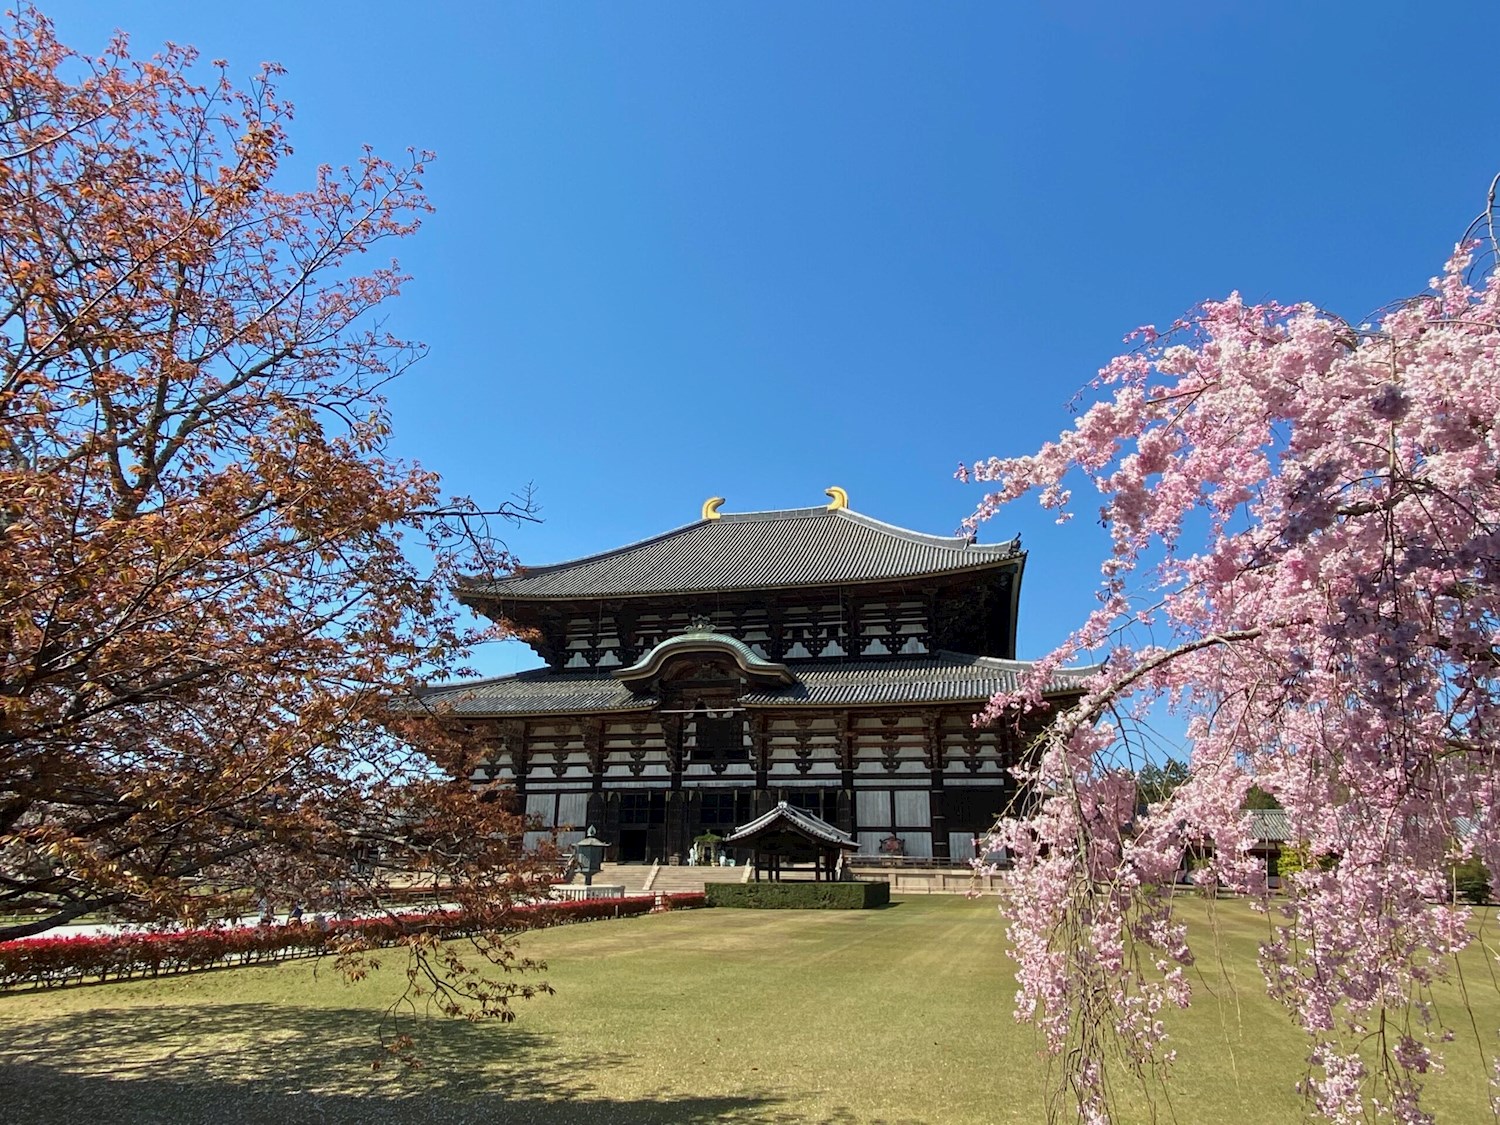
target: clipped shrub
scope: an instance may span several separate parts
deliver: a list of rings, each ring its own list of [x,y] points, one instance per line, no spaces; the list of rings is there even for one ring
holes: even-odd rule
[[[1333,855],[1319,855],[1314,853],[1310,844],[1302,843],[1282,845],[1277,862],[1276,872],[1283,880],[1283,889],[1287,887],[1286,880],[1302,872],[1332,871],[1338,865],[1338,857]]]
[[[515,908],[513,913],[526,923],[516,928],[540,928],[544,926],[631,916],[649,913],[655,907],[655,896],[647,894],[623,897],[588,899],[540,903]]]
[[[1489,874],[1484,864],[1477,858],[1471,856],[1453,867],[1453,883],[1456,897],[1464,902],[1475,905],[1485,905],[1490,901],[1491,885]]]
[[[1316,869],[1316,864],[1309,847],[1305,844],[1287,843],[1281,847],[1277,861],[1276,873],[1284,880],[1307,870]]]
[[[705,889],[706,905],[713,907],[728,907],[774,909],[857,909],[887,906],[890,900],[889,883],[879,882],[776,882],[737,884],[708,884]]]
[[[705,892],[685,892],[660,895],[662,910],[669,910],[699,908],[707,905]]]

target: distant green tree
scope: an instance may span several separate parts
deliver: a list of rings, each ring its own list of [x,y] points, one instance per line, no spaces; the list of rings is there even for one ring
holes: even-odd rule
[[[1185,763],[1173,758],[1167,758],[1163,764],[1149,762],[1138,771],[1136,779],[1137,806],[1142,808],[1165,801],[1188,777],[1188,768]]]
[[[1339,865],[1340,857],[1334,854],[1316,852],[1310,842],[1302,841],[1285,845],[1281,848],[1278,860],[1276,873],[1284,879],[1304,871],[1332,871]]]
[[[1278,809],[1282,807],[1281,803],[1271,794],[1257,785],[1252,785],[1246,795],[1243,805],[1246,810],[1259,810]]]
[[[1317,865],[1306,843],[1289,843],[1281,848],[1277,863],[1277,874],[1284,880],[1305,870],[1316,869]]]

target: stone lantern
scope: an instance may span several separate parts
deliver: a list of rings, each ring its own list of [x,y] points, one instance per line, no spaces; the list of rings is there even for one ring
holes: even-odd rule
[[[595,826],[590,825],[585,837],[575,843],[574,847],[579,871],[583,874],[585,886],[592,886],[592,877],[600,871],[608,844],[595,836]]]

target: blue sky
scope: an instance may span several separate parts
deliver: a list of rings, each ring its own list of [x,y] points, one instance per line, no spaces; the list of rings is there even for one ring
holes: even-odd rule
[[[743,3],[601,4],[220,3],[116,0],[43,4],[71,46],[96,50],[115,26],[129,31],[139,52],[170,38],[227,60],[242,78],[264,59],[285,64],[298,162],[347,161],[363,142],[392,154],[410,145],[438,152],[428,183],[438,213],[398,252],[416,279],[390,312],[392,329],[430,344],[431,355],[391,391],[399,452],[443,473],[451,489],[493,502],[534,481],[547,522],[510,536],[523,562],[546,563],[609,548],[695,520],[705,497],[725,495],[727,511],[819,505],[827,485],[845,486],[857,511],[918,530],[950,533],[978,498],[951,478],[959,459],[1028,452],[1071,422],[1067,405],[1136,324],[1168,322],[1199,300],[1229,293],[1315,302],[1353,319],[1426,284],[1475,213],[1500,162],[1500,126],[1483,66],[1500,18],[1494,3],[1336,5]],[[1064,529],[1027,501],[985,527],[986,542],[1021,533],[1030,552],[1021,613],[1020,655],[1041,656],[1091,607],[1104,536],[1086,511]],[[527,656],[496,646],[478,660],[486,671],[511,671]]]

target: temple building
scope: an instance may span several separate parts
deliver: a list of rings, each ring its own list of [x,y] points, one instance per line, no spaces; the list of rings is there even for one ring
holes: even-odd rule
[[[420,698],[483,741],[489,756],[472,780],[509,784],[538,833],[557,831],[564,846],[593,823],[619,862],[684,861],[696,837],[724,835],[785,803],[820,817],[857,840],[860,854],[899,851],[910,857],[967,858],[975,840],[1017,796],[1009,768],[1035,731],[1004,721],[976,729],[972,717],[997,692],[1013,687],[1025,664],[1015,659],[1016,614],[1025,556],[1017,540],[990,545],[904,530],[852,511],[842,489],[829,489],[831,504],[801,509],[730,514],[713,498],[697,522],[609,552],[459,587],[462,603],[521,632],[547,666],[483,681],[429,688]],[[1063,675],[1051,687],[1058,698],[1077,694],[1074,678]]]

